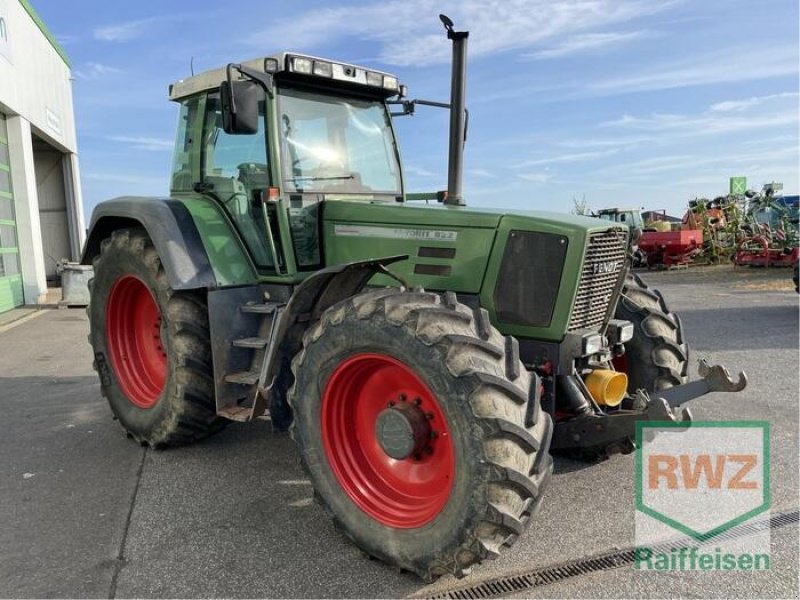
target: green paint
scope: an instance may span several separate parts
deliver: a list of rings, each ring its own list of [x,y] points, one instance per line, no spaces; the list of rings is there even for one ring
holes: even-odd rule
[[[0,275],[0,313],[11,309],[24,303],[22,278],[20,274],[19,253],[19,247],[0,247],[0,259],[3,263]],[[0,219],[0,225],[16,227],[14,216],[13,187],[13,181],[9,191],[0,191],[0,200],[11,203],[11,219]],[[5,126],[5,117],[0,112],[0,125]],[[0,165],[0,170],[9,171],[7,167]],[[0,144],[7,145],[6,140],[0,140]],[[11,275],[6,273],[11,266]]]
[[[189,211],[199,232],[219,286],[229,286],[255,283],[257,279],[255,270],[232,224],[215,202],[199,195],[175,194],[176,198],[182,201]]]
[[[25,10],[57,53],[68,67],[72,67],[70,61],[66,53],[53,35],[49,30],[28,0],[20,0],[20,3]]]
[[[330,265],[370,258],[403,254],[409,254],[411,259],[393,264],[391,270],[409,283],[430,289],[445,290],[475,294],[479,293],[487,262],[494,242],[497,219],[479,215],[474,226],[467,211],[434,210],[402,204],[367,204],[363,202],[334,201],[326,203],[323,213],[325,217],[323,234],[326,263]],[[420,247],[437,248],[454,248],[456,252],[455,260],[418,257]],[[450,274],[441,276],[414,274],[416,264],[450,267]],[[396,281],[380,275],[371,281],[376,285],[397,285]],[[457,232],[456,240],[437,239],[435,234],[446,231]],[[352,226],[352,233],[341,235],[345,226]],[[379,228],[385,229],[386,237],[376,237]],[[425,232],[431,232],[431,237],[425,240]],[[366,235],[358,236],[359,230]]]
[[[14,276],[0,277],[0,313],[1,313],[21,305],[24,303],[23,294],[22,279],[20,275],[12,275]]]
[[[560,341],[566,331],[583,263],[588,232],[606,230],[608,225],[592,218],[568,215],[523,211],[501,212],[491,210],[424,205],[332,201],[326,203],[324,209],[324,253],[328,265],[363,259],[408,253],[410,260],[393,264],[390,269],[411,285],[433,290],[446,290],[479,295],[481,306],[487,309],[493,322],[502,333],[524,338]],[[506,324],[498,321],[493,297],[505,245],[511,230],[535,231],[565,236],[568,240],[568,248],[554,314],[549,327],[534,327]],[[420,247],[456,248],[454,259],[435,259],[418,257]],[[439,276],[414,274],[416,264],[450,266],[450,274]],[[435,232],[456,232],[456,240],[417,239],[426,237],[417,234],[417,230]],[[379,275],[370,282],[375,285],[397,285],[396,281]],[[375,237],[376,226],[385,227],[387,235],[383,238]],[[349,235],[336,235],[337,225],[340,231],[346,226],[353,227]]]

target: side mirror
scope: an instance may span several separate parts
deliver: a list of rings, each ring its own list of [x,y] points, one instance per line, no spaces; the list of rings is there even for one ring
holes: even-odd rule
[[[259,98],[259,85],[251,80],[238,81],[229,80],[221,82],[220,91],[220,96],[222,108],[223,124],[223,130],[229,134],[254,134],[258,132],[259,127],[259,112],[258,108]]]

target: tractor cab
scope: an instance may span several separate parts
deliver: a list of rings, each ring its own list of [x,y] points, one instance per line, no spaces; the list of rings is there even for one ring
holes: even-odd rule
[[[213,70],[170,85],[170,98],[181,105],[171,188],[172,195],[199,193],[215,198],[225,209],[260,270],[279,273],[320,267],[320,246],[318,238],[319,203],[324,200],[344,199],[391,203],[403,199],[403,177],[396,142],[386,99],[401,93],[397,78],[387,73],[298,54],[283,53],[227,68]],[[281,244],[290,238],[294,251],[290,253]],[[252,81],[252,74],[268,83]]]
[[[640,209],[632,208],[609,208],[605,209],[600,209],[595,215],[601,219],[624,224],[628,226],[632,229],[637,229],[641,230],[643,227],[643,221],[641,215]]]

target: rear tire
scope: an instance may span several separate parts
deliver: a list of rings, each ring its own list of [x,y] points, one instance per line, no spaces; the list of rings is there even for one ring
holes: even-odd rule
[[[637,274],[629,274],[623,287],[622,295],[616,310],[615,318],[630,321],[634,326],[634,338],[625,344],[626,353],[622,358],[614,360],[616,369],[626,372],[629,380],[628,391],[633,395],[639,388],[651,393],[685,383],[688,369],[689,348],[684,339],[681,322],[677,315],[669,310],[660,292],[647,286]]]
[[[225,421],[216,417],[207,308],[204,296],[198,293],[172,291],[158,255],[146,231],[140,228],[118,229],[101,243],[101,252],[94,260],[94,279],[90,282],[91,300],[87,310],[90,321],[89,340],[94,350],[94,366],[100,378],[102,393],[107,399],[113,413],[131,437],[142,444],[158,448],[190,443],[221,429]]]
[[[463,575],[471,565],[493,557],[516,540],[539,505],[553,466],[548,450],[552,432],[550,416],[540,410],[539,380],[520,363],[516,339],[503,336],[491,326],[486,311],[459,304],[454,293],[407,292],[389,288],[365,292],[331,307],[306,334],[301,351],[292,362],[296,381],[288,396],[295,416],[291,431],[318,496],[342,531],[368,554],[431,581],[444,574]],[[388,458],[397,429],[381,429],[381,415],[396,410],[414,415],[417,408],[425,414],[429,428],[420,435],[425,447],[403,458]]]

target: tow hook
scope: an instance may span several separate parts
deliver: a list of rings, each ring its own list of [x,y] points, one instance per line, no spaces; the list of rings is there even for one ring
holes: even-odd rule
[[[675,408],[691,400],[712,392],[738,392],[744,390],[747,385],[747,376],[743,371],[739,373],[737,382],[732,379],[728,370],[723,365],[716,365],[710,366],[705,359],[700,359],[698,369],[701,379],[653,393],[655,397],[665,400],[670,407]]]

